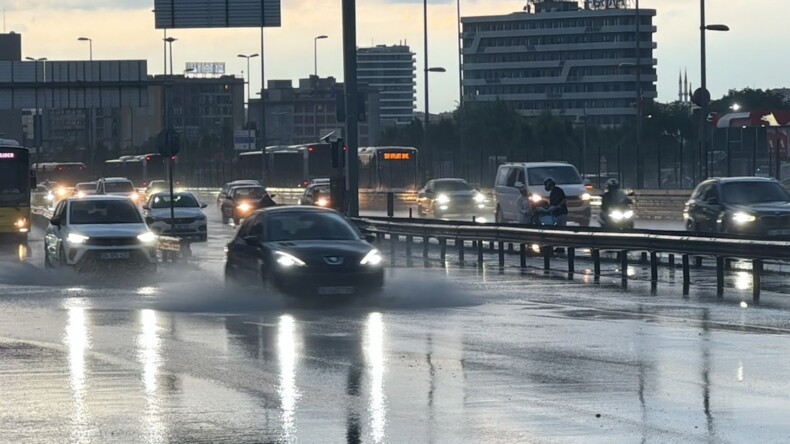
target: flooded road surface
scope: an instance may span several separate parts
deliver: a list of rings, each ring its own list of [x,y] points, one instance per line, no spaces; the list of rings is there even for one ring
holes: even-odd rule
[[[650,295],[649,283],[632,283],[627,291],[604,279],[601,284],[534,272],[446,269],[392,269],[384,295],[331,308],[314,308],[257,293],[230,294],[222,284],[222,247],[234,230],[212,223],[210,243],[196,246],[193,263],[162,267],[157,276],[86,278],[42,269],[40,232],[33,236],[25,251],[10,246],[2,250],[0,281],[0,440],[4,442],[387,442],[488,443],[545,442],[787,442],[790,438],[790,379],[790,300],[776,293],[764,293],[762,305],[752,306],[748,284],[733,282],[724,299],[716,298],[715,288],[695,288],[687,299],[677,285],[663,285],[657,295]]]

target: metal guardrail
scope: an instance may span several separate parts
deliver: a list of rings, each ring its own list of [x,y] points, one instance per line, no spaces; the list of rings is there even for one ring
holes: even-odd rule
[[[520,246],[521,266],[526,268],[526,257],[530,248],[537,244],[544,259],[544,268],[549,271],[554,247],[567,247],[568,271],[570,275],[574,273],[576,249],[590,249],[594,267],[594,275],[597,281],[601,274],[600,251],[618,251],[620,259],[623,284],[627,285],[628,252],[645,252],[650,254],[651,282],[656,287],[658,279],[659,253],[669,253],[669,265],[674,266],[674,254],[682,256],[684,294],[688,294],[690,285],[690,258],[706,256],[715,256],[717,267],[717,293],[723,295],[725,271],[727,259],[740,259],[751,260],[753,267],[753,300],[759,301],[761,287],[760,282],[764,260],[790,261],[790,242],[759,239],[752,239],[730,236],[715,237],[685,233],[653,231],[609,232],[588,228],[545,229],[527,228],[515,225],[497,225],[439,221],[417,221],[410,219],[362,218],[355,220],[362,230],[375,234],[380,238],[389,237],[392,242],[392,249],[401,236],[406,237],[407,245],[407,256],[411,257],[411,244],[416,236],[423,240],[423,256],[427,258],[429,239],[438,239],[441,250],[441,260],[445,260],[447,240],[453,240],[458,249],[459,261],[463,263],[467,242],[472,241],[477,250],[478,266],[482,268],[484,259],[483,242],[498,243],[499,267],[505,267],[505,244],[516,244]]]

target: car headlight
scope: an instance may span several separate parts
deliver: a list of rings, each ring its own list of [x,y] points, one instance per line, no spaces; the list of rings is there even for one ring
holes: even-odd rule
[[[485,196],[481,193],[477,193],[474,197],[474,201],[478,203],[482,203],[485,202]]]
[[[635,214],[633,210],[626,210],[623,214],[625,219],[631,219],[633,218]]]
[[[447,195],[441,194],[437,196],[436,201],[437,203],[442,204],[446,204],[450,202],[450,198]]]
[[[24,229],[27,228],[28,224],[28,222],[26,218],[19,218],[15,223],[16,228],[20,229]]]
[[[322,207],[326,207],[329,203],[329,201],[328,200],[324,198],[320,198],[317,202],[317,205]]]
[[[71,244],[77,245],[85,243],[89,238],[90,237],[74,233],[70,233],[67,237],[67,241]]]
[[[77,194],[77,197],[80,198],[85,197],[85,192],[81,191],[80,190]]]
[[[618,210],[614,210],[609,213],[610,218],[615,221],[620,221],[624,219],[625,215],[622,211]]]
[[[67,192],[65,188],[58,188],[56,192],[58,196],[62,197],[66,196]]]
[[[292,255],[281,251],[276,251],[275,254],[277,263],[281,266],[287,268],[291,267],[296,266],[302,267],[306,265],[303,261]]]
[[[373,249],[361,260],[360,264],[363,265],[377,266],[384,260],[377,249]]]
[[[580,197],[582,201],[590,201],[592,196],[591,195],[590,193],[583,193]]]
[[[740,225],[751,223],[757,220],[756,216],[743,212],[735,212],[732,217],[733,222]]]
[[[46,200],[48,201],[52,201],[56,198],[55,197],[52,192],[48,192],[45,197]]]
[[[251,210],[251,205],[247,203],[242,203],[237,206],[237,209],[242,212],[247,212]]]
[[[539,203],[543,201],[543,197],[540,195],[536,193],[534,194],[532,194],[531,197],[532,202],[537,203]]]
[[[154,233],[149,231],[141,234],[137,236],[137,238],[140,242],[145,243],[151,243],[155,241],[156,241],[157,237]]]
[[[131,200],[136,201],[140,198],[139,197],[138,193],[134,192],[130,195]]]

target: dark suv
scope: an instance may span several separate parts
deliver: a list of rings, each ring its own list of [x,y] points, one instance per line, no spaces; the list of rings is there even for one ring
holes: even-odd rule
[[[746,177],[710,179],[701,183],[694,191],[684,210],[687,231],[778,237],[790,237],[790,195],[777,180],[770,178]]]

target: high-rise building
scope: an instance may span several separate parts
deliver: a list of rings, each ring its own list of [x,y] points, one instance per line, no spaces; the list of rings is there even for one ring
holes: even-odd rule
[[[495,100],[499,98],[510,103],[524,116],[533,117],[546,112],[597,125],[619,125],[636,116],[644,99],[656,98],[656,59],[652,56],[657,44],[652,40],[657,28],[653,24],[655,9],[632,9],[629,0],[587,0],[583,2],[567,0],[532,0],[524,11],[505,15],[470,17],[463,18],[463,92],[466,100]]]
[[[360,84],[366,84],[370,89],[380,91],[380,108],[382,125],[407,124],[414,120],[416,65],[415,55],[407,45],[379,46],[357,49],[357,64],[358,80]]]

